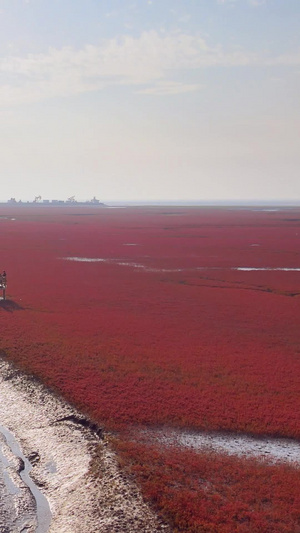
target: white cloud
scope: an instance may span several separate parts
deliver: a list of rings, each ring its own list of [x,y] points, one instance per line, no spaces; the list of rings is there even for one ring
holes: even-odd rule
[[[239,0],[217,0],[217,3],[220,4],[225,4],[232,5],[238,1]]]
[[[105,15],[106,18],[110,18],[118,16],[120,13],[121,12],[117,10],[113,10],[113,11],[106,12]]]
[[[300,65],[300,50],[298,51],[297,51],[293,54],[282,54],[276,57],[270,58],[265,60],[265,64],[271,66],[281,65],[284,66],[295,66],[295,67]]]
[[[140,94],[161,95],[184,94],[182,93],[193,92],[198,91],[202,86],[198,84],[185,84],[180,82],[170,81],[158,81],[154,86],[143,89],[136,91]]]
[[[266,3],[266,0],[248,0],[248,4],[251,6],[256,7],[258,7]],[[217,0],[217,3],[220,4],[231,6],[236,3],[240,1],[241,0]]]
[[[179,15],[178,22],[180,23],[184,23],[184,24],[189,22],[191,19],[191,15],[187,13],[187,14],[180,16]]]
[[[201,36],[194,36],[179,32],[167,33],[159,33],[155,31],[147,31],[136,38],[126,35],[118,39],[105,40],[100,46],[88,45],[78,51],[68,46],[58,49],[50,48],[47,54],[30,54],[25,57],[11,56],[0,58],[0,105],[40,100],[57,96],[64,96],[98,90],[109,85],[126,85],[141,86],[140,92],[156,94],[176,94],[197,90],[198,85],[185,83],[173,83],[172,78],[172,70],[198,69],[204,67],[224,66],[271,65],[287,65],[294,66],[300,64],[300,52],[293,54],[274,57],[262,57],[241,51],[225,52],[221,46],[210,47]]]
[[[258,7],[264,5],[266,2],[266,0],[249,0],[249,4],[254,7]]]

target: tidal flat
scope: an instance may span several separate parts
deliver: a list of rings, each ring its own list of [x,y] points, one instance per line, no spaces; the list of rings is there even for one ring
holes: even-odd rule
[[[109,437],[72,407],[51,393],[39,382],[26,376],[5,361],[0,361],[0,491],[1,495],[0,516],[0,530],[4,532],[17,533],[25,532],[48,533],[89,533],[98,531],[105,532],[127,532],[142,531],[151,533],[169,530],[156,517],[143,500],[136,485],[125,477],[118,465],[116,457],[109,444]]]

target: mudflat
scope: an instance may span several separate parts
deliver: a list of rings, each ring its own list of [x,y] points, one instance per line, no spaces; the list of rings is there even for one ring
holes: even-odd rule
[[[5,361],[0,361],[0,423],[12,436],[31,466],[30,476],[36,488],[47,499],[49,512],[22,478],[23,460],[15,455],[6,441],[5,436],[1,434],[0,475],[0,526],[2,532],[18,533],[25,530],[29,532],[73,533],[145,531],[149,533],[168,530],[144,502],[136,485],[127,479],[121,471],[109,443],[109,435],[104,434],[101,429],[92,424],[81,414],[68,404],[49,392],[41,383],[27,377]]]

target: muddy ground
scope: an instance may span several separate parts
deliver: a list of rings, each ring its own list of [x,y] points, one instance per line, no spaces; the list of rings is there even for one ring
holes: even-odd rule
[[[30,461],[30,475],[35,484],[36,490],[46,497],[50,510],[50,527],[47,523],[47,511],[39,500],[39,495],[35,498],[27,484],[20,477],[25,462],[13,453],[2,434],[0,440],[0,533],[43,532],[60,533],[91,533],[96,532],[123,533],[146,532],[153,533],[171,530],[161,522],[143,500],[138,488],[132,481],[126,478],[120,469],[115,455],[109,443],[109,436],[96,427],[89,427],[88,421],[77,411],[65,402],[52,395],[43,385],[23,375],[6,362],[0,360],[0,423],[14,437],[26,459]]]

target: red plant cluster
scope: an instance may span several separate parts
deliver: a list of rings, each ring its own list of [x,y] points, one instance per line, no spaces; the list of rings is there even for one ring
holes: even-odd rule
[[[250,532],[271,533],[289,533],[299,531],[300,480],[299,473],[296,469],[286,466],[281,467],[266,465],[253,460],[240,459],[208,453],[194,453],[190,451],[166,450],[142,446],[136,443],[123,442],[117,445],[124,461],[125,469],[129,465],[142,486],[145,497],[154,502],[157,509],[172,522],[174,532],[207,533],[246,533]],[[131,464],[132,457],[135,457],[135,464]]]
[[[29,372],[34,373],[105,427],[122,432],[132,425],[164,425],[205,430],[221,430],[300,438],[300,397],[299,393],[300,341],[299,318],[300,272],[275,268],[299,268],[299,210],[262,211],[196,208],[141,208],[131,209],[7,207],[0,212],[0,234],[3,265],[8,275],[8,300],[1,308],[1,347],[10,359]],[[70,257],[99,259],[93,262],[65,260]],[[269,268],[274,270],[233,270],[241,267]]]

